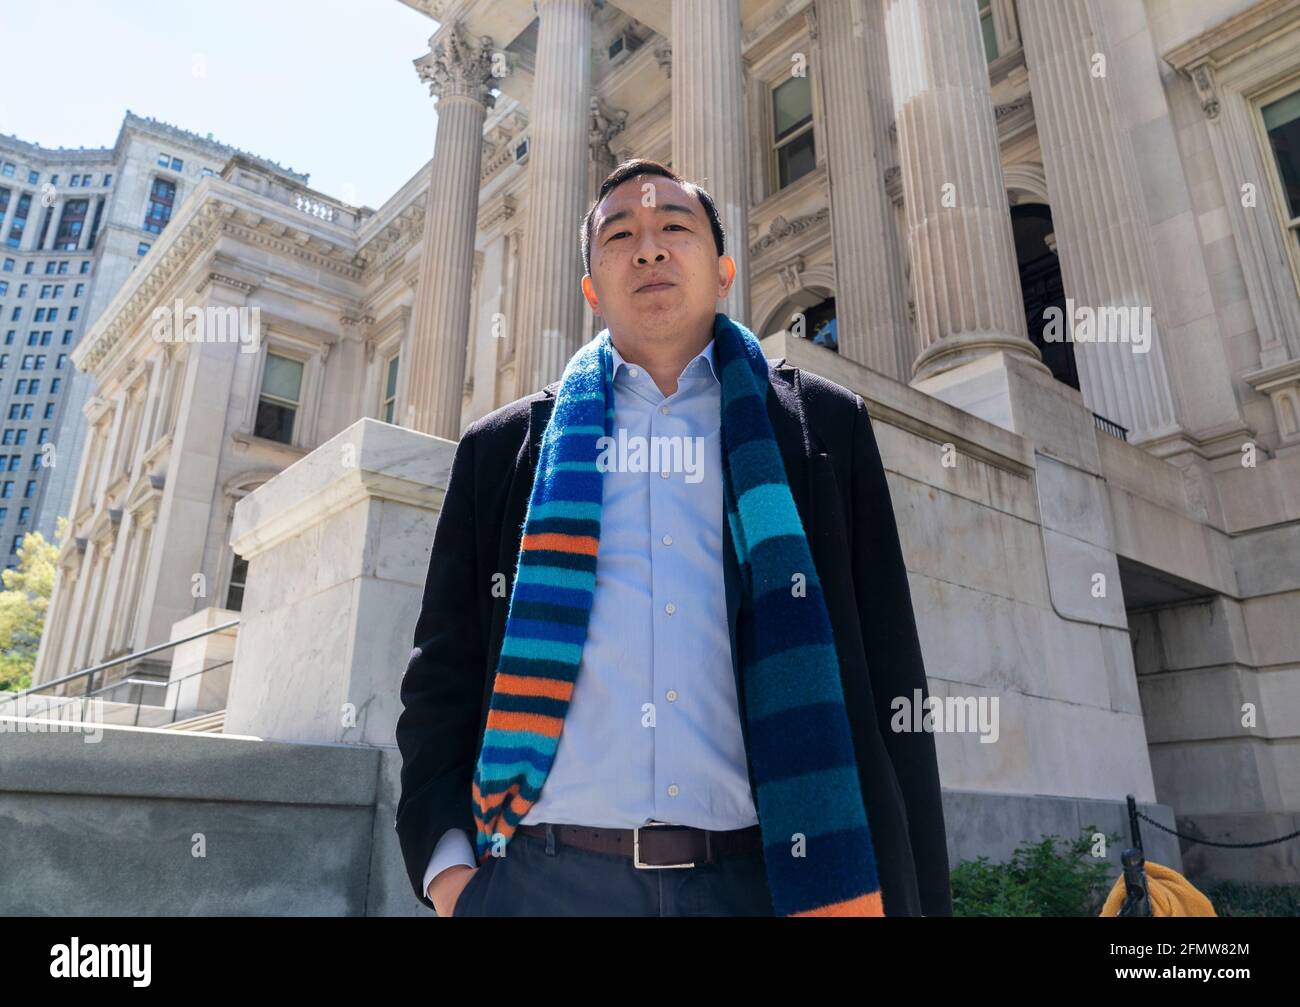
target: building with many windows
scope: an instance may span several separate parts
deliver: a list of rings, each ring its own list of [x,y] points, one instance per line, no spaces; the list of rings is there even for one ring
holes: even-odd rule
[[[1095,822],[1122,830],[1124,794],[1164,808],[1180,828],[1225,841],[1263,840],[1292,830],[1300,808],[1300,239],[1300,0],[406,0],[438,23],[416,70],[439,107],[431,161],[377,210],[348,206],[248,157],[168,190],[157,139],[136,161],[133,210],[100,223],[119,263],[71,360],[93,383],[65,544],[35,678],[40,683],[240,615],[229,715],[232,734],[341,741],[333,710],[293,716],[344,659],[390,669],[367,704],[375,745],[388,738],[415,615],[441,489],[384,469],[396,459],[442,454],[469,422],[558,378],[565,360],[599,328],[581,296],[577,226],[602,176],[627,156],[659,158],[714,193],[741,272],[724,308],[762,337],[768,353],[852,387],[867,403],[890,483],[933,695],[1000,700],[999,743],[956,732],[937,739],[954,860]],[[11,479],[21,501],[83,256],[49,249],[56,270],[2,275],[26,286],[3,379],[30,432]],[[1194,873],[1295,882],[1300,866],[1284,846],[1232,851],[1198,845],[1183,852]],[[159,340],[155,321],[178,303],[206,320],[208,338]],[[13,184],[7,228],[44,233],[36,187]],[[90,203],[47,225],[51,243],[100,213]],[[350,448],[382,441],[381,462],[348,476]],[[113,672],[168,678],[174,670],[148,657]],[[377,500],[393,509],[372,534],[357,509]],[[216,319],[257,339],[215,338]],[[131,272],[134,245],[155,246]]]
[[[69,361],[86,322],[94,319],[159,238],[179,205],[203,178],[221,169],[236,149],[211,139],[128,112],[112,148],[51,149],[0,134],[0,411],[5,423],[0,439],[0,537],[4,566],[14,567],[23,534],[36,529],[52,541],[59,515],[68,515],[72,487],[84,437],[82,408],[90,383]],[[298,183],[307,177],[253,158]]]

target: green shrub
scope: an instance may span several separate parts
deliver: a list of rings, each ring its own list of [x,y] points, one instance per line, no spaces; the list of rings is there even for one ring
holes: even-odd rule
[[[1052,916],[1093,916],[1097,914],[1118,873],[1114,865],[1091,855],[1095,828],[1089,827],[1078,839],[1067,841],[1054,835],[1043,837],[1038,843],[1026,842],[1017,847],[1008,863],[992,864],[986,856],[960,863],[951,870],[954,916],[992,917],[997,916],[1045,917]],[[1116,833],[1107,835],[1107,843],[1119,842],[1120,836]]]
[[[1266,885],[1227,881],[1206,883],[1196,885],[1212,903],[1217,914],[1222,917],[1300,917],[1300,886],[1290,885]]]

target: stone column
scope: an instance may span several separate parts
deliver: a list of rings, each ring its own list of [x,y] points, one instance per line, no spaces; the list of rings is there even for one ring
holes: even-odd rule
[[[611,140],[625,129],[628,111],[609,108],[602,99],[593,95],[591,101],[589,146],[591,154],[588,182],[588,202],[594,201],[604,178],[616,167],[617,161],[611,147]],[[595,335],[606,326],[604,318],[595,314],[584,301],[585,315],[590,336]]]
[[[905,201],[920,353],[913,365],[914,383],[993,353],[1022,356],[1044,368],[1037,350],[1028,339],[987,69],[976,6],[967,0],[886,0],[886,31]]]
[[[491,39],[485,36],[471,43],[454,22],[430,38],[431,52],[414,61],[421,79],[429,83],[430,94],[437,97],[438,125],[425,212],[421,276],[416,291],[408,369],[407,427],[453,440],[459,439],[466,347],[471,316],[471,283],[479,195],[483,125],[487,109],[492,103],[493,60]]]
[[[1155,306],[1148,243],[1140,223],[1140,183],[1133,158],[1115,116],[1115,100],[1107,77],[1093,75],[1094,57],[1099,45],[1088,0],[1056,0],[1052,3],[1029,3],[1021,5],[1020,20],[1065,290],[1074,305],[1100,313],[1122,308],[1126,318]],[[1133,343],[1074,342],[1082,394],[1090,408],[1129,429],[1129,440],[1142,441],[1171,431],[1175,425],[1175,409],[1159,326],[1152,317],[1147,351],[1136,352]]]
[[[894,158],[889,134],[891,97],[889,91],[887,53],[883,40],[883,10],[880,3],[860,0],[817,0],[815,23],[821,56],[819,67],[825,96],[831,220],[836,279],[836,310],[840,355],[899,380],[908,381],[915,352],[912,348],[902,250],[884,177]]]
[[[740,323],[750,325],[748,259],[749,157],[739,0],[672,0],[672,157],[674,170],[685,179],[703,186],[715,199],[726,237],[726,251],[736,259],[737,275],[728,297],[718,308]]]
[[[516,394],[523,397],[559,378],[568,359],[587,339],[581,283],[583,272],[577,229],[586,208],[591,100],[591,52],[593,0],[534,0],[540,21],[535,64],[536,70],[529,112],[528,219],[522,249],[520,304],[515,330],[506,336],[516,340]]]

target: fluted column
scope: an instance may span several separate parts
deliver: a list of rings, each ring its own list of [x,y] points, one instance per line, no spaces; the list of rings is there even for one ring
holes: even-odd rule
[[[1139,311],[1154,304],[1148,243],[1140,224],[1140,182],[1116,115],[1115,96],[1105,76],[1093,76],[1098,26],[1088,0],[1056,0],[1052,3],[1029,2],[1020,6],[1020,21],[1065,291],[1074,304],[1092,309],[1131,308]],[[1158,321],[1152,317],[1149,348],[1139,354],[1131,343],[1075,342],[1073,346],[1083,396],[1089,408],[1127,427],[1132,441],[1171,431],[1175,422],[1175,409]]]
[[[835,298],[840,355],[900,380],[909,380],[915,352],[911,346],[903,254],[884,177],[893,160],[889,131],[891,99],[889,89],[887,53],[883,38],[883,9],[879,3],[860,0],[817,0],[815,21],[821,56],[819,66],[825,96],[831,220],[836,279]]]
[[[516,333],[507,333],[516,343],[516,394],[522,397],[559,378],[568,359],[587,339],[581,283],[583,271],[577,228],[586,210],[591,91],[592,0],[534,0],[539,19],[533,95],[529,110],[528,220],[522,247],[520,306]]]
[[[406,425],[415,430],[454,440],[459,438],[471,305],[472,274],[479,194],[483,125],[487,108],[494,102],[489,90],[493,83],[493,65],[504,68],[503,60],[494,64],[491,39],[485,36],[473,41],[466,39],[458,24],[452,24],[431,38],[431,52],[414,61],[421,79],[429,82],[430,94],[437,97],[438,123],[425,214],[421,271],[416,291],[408,365]]]
[[[685,179],[703,186],[715,199],[726,237],[727,251],[736,260],[737,276],[727,298],[718,308],[742,324],[750,325],[748,258],[749,236],[748,135],[746,117],[739,0],[672,0],[672,116],[673,170]]]
[[[966,0],[886,0],[886,33],[899,145],[920,352],[913,366],[914,381],[926,378],[994,352],[1008,352],[1041,363],[1040,354],[1028,339],[985,56],[976,5]]]

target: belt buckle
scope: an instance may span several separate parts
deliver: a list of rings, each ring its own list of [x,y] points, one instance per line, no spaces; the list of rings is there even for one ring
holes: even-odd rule
[[[665,826],[673,824],[653,820],[633,829],[634,837],[634,867],[640,869],[650,869],[692,867],[696,866],[694,862],[673,864],[653,865],[642,863],[639,858],[639,829],[657,826]],[[711,840],[706,832],[706,845]]]

